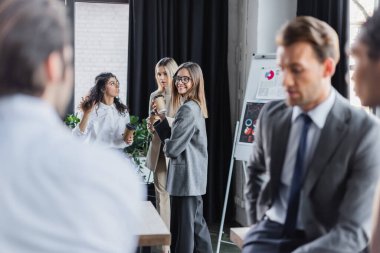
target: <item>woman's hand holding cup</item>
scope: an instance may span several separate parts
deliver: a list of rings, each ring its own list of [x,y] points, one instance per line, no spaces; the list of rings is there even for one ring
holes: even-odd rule
[[[129,145],[133,143],[134,137],[134,133],[136,129],[137,128],[133,125],[129,123],[126,126],[125,131],[123,135],[124,142],[125,142]]]
[[[150,117],[152,116],[149,117],[146,119],[147,123],[147,128],[149,132],[154,133],[155,131],[155,130],[152,123],[150,121]]]
[[[134,137],[135,136],[131,135],[127,137],[129,138],[126,140],[126,143],[130,145],[131,144],[133,143]]]
[[[152,107],[153,111],[155,114],[155,115],[159,116],[160,120],[163,121],[166,117],[165,112],[161,113],[159,113],[159,111],[157,107],[156,101],[153,98],[152,103]]]

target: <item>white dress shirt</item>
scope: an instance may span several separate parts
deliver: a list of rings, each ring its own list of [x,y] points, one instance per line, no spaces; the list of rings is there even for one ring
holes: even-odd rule
[[[0,98],[0,252],[9,253],[39,253],[43,252],[82,253],[96,252],[119,253],[135,252],[137,238],[135,236],[140,213],[138,205],[144,193],[136,174],[123,159],[108,149],[82,143],[72,136],[50,105],[37,98],[22,95]]]
[[[126,124],[130,122],[130,117],[127,111],[124,115],[121,115],[116,108],[115,104],[109,105],[100,102],[92,111],[89,118],[87,127],[84,132],[81,132],[79,128],[79,123],[73,130],[73,134],[77,136],[87,143],[97,143],[103,146],[110,148],[124,148],[129,145],[123,141],[123,134],[126,128]],[[83,113],[79,112],[79,118],[82,119]]]
[[[281,184],[279,188],[278,195],[270,209],[266,212],[266,216],[271,220],[283,224],[285,223],[286,216],[289,196],[290,192],[292,177],[293,176],[299,141],[303,126],[303,121],[300,115],[304,113],[300,107],[294,106],[292,114],[292,123],[288,141],[281,179]],[[334,103],[336,94],[332,88],[330,94],[326,100],[313,109],[307,112],[307,115],[313,120],[309,128],[307,136],[307,144],[303,168],[305,173],[314,152],[327,117]],[[297,229],[303,229],[302,218],[302,213],[299,212],[297,224]],[[302,205],[302,191],[301,189],[300,208]]]

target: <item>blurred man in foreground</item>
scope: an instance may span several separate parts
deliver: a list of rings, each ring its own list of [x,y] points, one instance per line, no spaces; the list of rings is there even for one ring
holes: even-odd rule
[[[372,16],[364,23],[352,48],[352,54],[355,59],[355,67],[352,79],[353,79],[355,86],[354,88],[362,103],[362,105],[374,107],[380,105],[380,9],[377,9]],[[375,201],[373,218],[373,231],[371,241],[371,252],[375,253],[380,251],[380,183]],[[376,141],[380,141],[378,138]]]
[[[124,252],[134,252],[136,245],[136,228],[139,214],[138,205],[143,193],[135,174],[119,157],[99,148],[85,145],[74,139],[59,118],[57,112],[63,113],[69,101],[73,87],[73,53],[68,22],[63,4],[55,0],[1,0],[0,5],[0,209],[0,252]]]
[[[362,252],[367,247],[370,230],[372,201],[380,171],[380,133],[377,122],[363,111],[352,107],[331,85],[331,78],[335,71],[335,67],[339,59],[339,46],[337,34],[328,24],[312,17],[298,17],[283,27],[277,37],[278,51],[278,61],[283,73],[283,85],[287,94],[286,100],[270,102],[265,105],[260,113],[253,151],[248,167],[247,198],[249,217],[255,224],[245,237],[244,253],[331,253]]]

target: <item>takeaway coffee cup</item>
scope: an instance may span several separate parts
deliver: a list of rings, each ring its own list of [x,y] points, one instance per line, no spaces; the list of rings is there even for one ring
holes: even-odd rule
[[[153,124],[159,120],[160,120],[160,117],[157,115],[152,111],[150,114],[150,116],[148,118],[149,123],[153,126]]]
[[[129,123],[125,125],[127,126],[126,127],[124,133],[124,141],[126,141],[130,139],[130,137],[132,137],[136,129],[137,128],[133,125]]]
[[[158,95],[154,97],[154,102],[155,102],[158,113],[161,114],[166,113],[166,107],[164,99],[164,96],[162,95]]]

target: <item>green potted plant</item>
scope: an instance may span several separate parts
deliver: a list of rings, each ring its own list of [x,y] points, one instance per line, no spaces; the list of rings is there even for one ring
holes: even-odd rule
[[[145,166],[144,166],[150,143],[151,139],[151,134],[147,128],[147,123],[145,119],[139,121],[139,117],[132,115],[130,117],[130,124],[136,127],[134,134],[134,140],[132,144],[124,149],[124,152],[128,154],[132,159],[138,168],[139,173],[141,174],[145,182],[147,181],[145,176],[143,170],[146,170]],[[67,126],[72,129],[76,127],[76,126],[80,121],[76,114],[69,114],[65,117],[64,121]]]
[[[80,121],[81,120],[77,117],[77,113],[73,114],[68,114],[64,120],[65,124],[70,128],[72,129],[76,127],[76,126]]]
[[[139,117],[132,115],[130,117],[130,123],[136,127],[136,129],[134,135],[134,140],[132,144],[124,149],[124,153],[125,152],[130,155],[137,166],[141,169],[143,166],[145,159],[147,155],[149,146],[151,139],[151,134],[149,131],[148,132],[146,119],[141,119],[143,120],[139,121]]]

